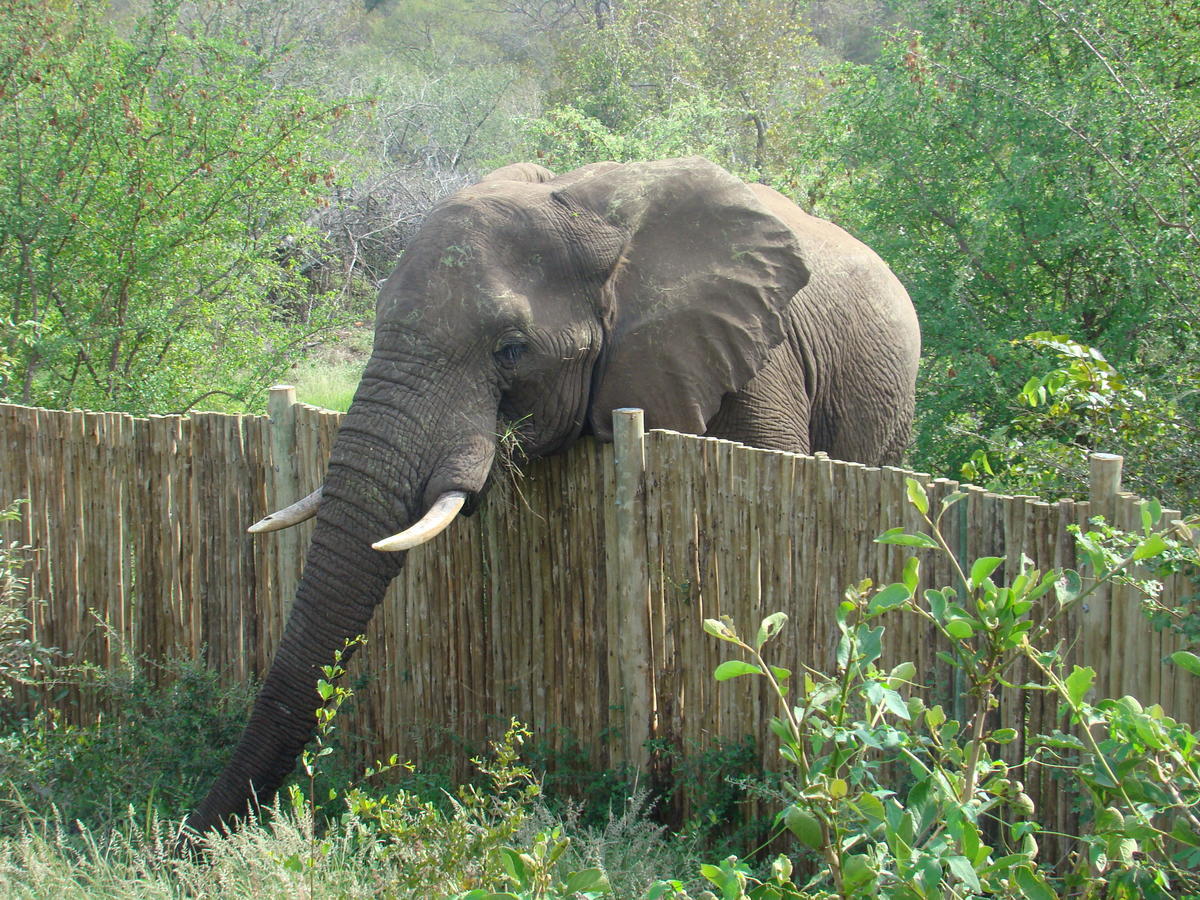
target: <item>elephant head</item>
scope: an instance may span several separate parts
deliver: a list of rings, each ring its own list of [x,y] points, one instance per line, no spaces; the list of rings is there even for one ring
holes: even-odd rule
[[[347,639],[362,633],[403,559],[403,549],[430,537],[465,503],[469,513],[488,484],[500,432],[513,431],[530,457],[559,451],[585,433],[609,439],[614,407],[640,406],[649,426],[703,434],[726,396],[741,390],[785,337],[788,304],[809,279],[809,269],[794,231],[763,205],[745,184],[704,159],[593,165],[557,178],[538,165],[509,166],[445,200],[431,212],[379,293],[373,353],[335,443],[322,490],[273,522],[284,525],[316,512],[317,525],[289,620],[241,741],[228,766],[186,824],[201,832],[228,822],[275,792],[313,732],[317,674]]]

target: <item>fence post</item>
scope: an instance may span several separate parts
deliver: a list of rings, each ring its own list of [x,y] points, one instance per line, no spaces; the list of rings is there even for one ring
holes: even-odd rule
[[[268,413],[270,433],[271,471],[268,480],[268,514],[282,509],[300,499],[296,449],[296,390],[294,386],[281,384],[269,388]],[[290,607],[298,582],[295,561],[301,557],[300,534],[294,527],[276,532],[271,541],[262,542],[262,552],[272,553],[276,561],[275,576],[277,590],[285,611]]]
[[[1116,498],[1121,488],[1121,481],[1123,458],[1119,455],[1107,453],[1090,453],[1089,458],[1090,473],[1089,486],[1090,511],[1092,515],[1103,515],[1108,523],[1113,524],[1116,507]]]
[[[1127,636],[1114,627],[1112,585],[1104,585],[1093,594],[1085,607],[1083,643],[1084,657],[1083,664],[1092,666],[1097,674],[1095,685],[1096,696],[1104,697],[1111,693],[1113,684],[1113,664],[1118,655],[1116,642],[1127,640]],[[1117,497],[1121,487],[1122,456],[1106,453],[1090,453],[1089,458],[1089,516],[1102,516],[1109,525],[1116,525]]]
[[[618,621],[609,624],[615,627],[624,713],[626,761],[640,771],[647,767],[649,756],[646,744],[651,735],[652,700],[651,683],[651,651],[649,621],[649,599],[650,583],[646,552],[644,416],[642,409],[621,408],[613,411],[613,427],[616,476],[616,565],[608,569],[617,573],[616,584]]]

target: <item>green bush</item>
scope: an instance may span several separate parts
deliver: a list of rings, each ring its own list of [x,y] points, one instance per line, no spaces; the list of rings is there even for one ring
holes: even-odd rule
[[[781,856],[760,876],[735,856],[701,871],[728,898],[872,897],[909,898],[940,896],[1167,898],[1200,892],[1200,736],[1155,706],[1146,708],[1133,698],[1088,700],[1096,673],[1091,668],[1066,665],[1063,645],[1050,643],[1051,625],[1104,584],[1168,549],[1169,537],[1153,529],[1156,510],[1147,509],[1143,530],[1120,555],[1112,552],[1099,532],[1082,533],[1079,544],[1095,576],[1086,580],[1070,569],[1039,572],[1025,563],[1004,588],[991,579],[1002,558],[982,557],[963,570],[940,534],[940,517],[964,495],[951,495],[932,516],[923,487],[909,479],[909,498],[929,526],[929,534],[890,529],[878,541],[946,554],[954,562],[961,585],[917,592],[919,560],[909,559],[901,582],[876,589],[868,580],[850,588],[838,608],[837,672],[827,675],[810,670],[799,676],[766,660],[763,647],[778,636],[787,620],[781,612],[764,619],[752,641],[743,638],[728,619],[705,621],[705,631],[739,649],[743,658],[724,661],[714,673],[718,681],[747,675],[769,681],[782,713],[770,722],[787,769],[788,804],[777,814],[777,827],[792,834],[817,871],[802,887],[794,884],[792,861]],[[880,618],[892,612],[915,617],[935,629],[948,648],[937,656],[962,676],[966,714],[960,722],[921,698],[913,662],[880,669],[885,629]],[[1041,767],[1063,770],[1075,780],[1084,814],[1072,855],[1057,864],[1038,857],[1042,823],[1016,772]],[[1058,703],[1063,729],[1028,737],[1030,748],[1014,767],[997,756],[997,748],[1015,741],[1018,731],[997,725],[991,713],[1018,659],[1038,674],[1021,688],[1045,692]],[[1200,657],[1182,650],[1172,657],[1182,669],[1200,675]],[[672,885],[661,883],[656,897],[683,896]]]
[[[190,808],[220,771],[245,722],[254,693],[254,685],[222,686],[216,673],[195,661],[175,657],[158,667],[128,656],[116,671],[91,667],[60,668],[41,688],[49,694],[71,683],[112,711],[89,724],[72,725],[60,711],[41,709],[30,717],[10,719],[0,738],[0,831],[12,836],[33,822],[63,822],[72,827],[104,832],[131,817],[143,825],[153,817],[177,817]]]

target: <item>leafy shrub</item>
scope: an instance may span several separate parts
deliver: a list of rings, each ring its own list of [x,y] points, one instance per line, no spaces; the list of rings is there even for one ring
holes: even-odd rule
[[[1119,559],[1104,551],[1102,535],[1089,532],[1079,539],[1096,577],[1087,584],[1074,570],[1037,571],[1024,564],[1006,588],[990,577],[1003,560],[987,556],[958,571],[961,588],[930,589],[917,597],[919,560],[909,559],[901,582],[876,589],[868,580],[849,588],[838,608],[837,672],[829,676],[809,670],[795,683],[792,671],[769,664],[762,651],[787,623],[781,612],[764,619],[751,643],[727,619],[706,621],[704,630],[742,650],[743,658],[724,661],[714,673],[719,681],[746,675],[768,679],[782,712],[770,722],[789,772],[790,803],[777,815],[777,826],[792,833],[817,870],[802,888],[792,882],[792,862],[781,856],[761,878],[735,856],[701,871],[728,898],[991,896],[1049,898],[1057,895],[1166,898],[1200,890],[1196,869],[1200,856],[1200,737],[1155,706],[1145,708],[1132,697],[1087,701],[1096,674],[1090,667],[1066,666],[1062,646],[1049,643],[1050,625],[1104,584],[1163,551],[1168,543],[1148,511],[1142,534]],[[995,748],[1017,738],[1015,729],[997,727],[990,713],[1014,663],[1022,658],[1039,676],[1024,688],[1046,692],[1057,700],[1065,729],[1034,737],[1018,768],[1065,767],[1077,781],[1085,814],[1076,852],[1059,872],[1038,858],[1039,825],[1033,803]],[[879,619],[891,611],[917,617],[934,628],[950,649],[938,656],[962,675],[966,688],[964,721],[955,721],[939,706],[928,706],[915,689],[916,666],[905,661],[884,672],[879,666],[885,629]],[[924,489],[909,479],[909,497],[929,527],[929,535],[890,529],[878,541],[938,551],[954,559],[939,530],[941,515],[963,495],[949,496],[933,518]],[[1173,656],[1178,665],[1200,675],[1200,658],[1183,650]],[[665,881],[656,896],[683,896]]]
[[[153,816],[172,817],[189,808],[219,773],[244,724],[254,693],[254,685],[222,686],[217,674],[198,661],[170,658],[156,674],[149,662],[128,656],[114,672],[90,666],[58,671],[51,685],[70,679],[114,712],[85,725],[73,725],[57,710],[40,710],[31,717],[15,720],[0,736],[0,801],[8,812],[0,821],[2,830],[11,834],[30,822],[68,822],[71,828],[104,830],[133,815],[144,824]]]
[[[1033,491],[1050,498],[1087,495],[1088,455],[1096,451],[1117,453],[1126,458],[1131,487],[1143,494],[1186,509],[1200,504],[1200,427],[1197,422],[1200,375],[1193,370],[1178,376],[1178,383],[1131,382],[1107,360],[1099,349],[1050,332],[1036,332],[1017,342],[1052,355],[1057,365],[1045,373],[1029,378],[1016,396],[1017,413],[988,437],[986,449],[976,450],[962,469],[962,476],[997,490]]]

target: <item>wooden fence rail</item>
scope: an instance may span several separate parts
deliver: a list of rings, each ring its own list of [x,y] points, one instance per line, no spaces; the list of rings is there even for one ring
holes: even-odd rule
[[[618,411],[617,448],[588,441],[499,482],[476,514],[414,552],[372,622],[367,645],[354,662],[362,687],[349,729],[373,736],[372,754],[416,758],[446,752],[454,735],[473,742],[496,735],[512,715],[545,732],[552,743],[573,735],[591,749],[595,766],[646,765],[646,737],[683,747],[768,733],[763,720],[773,712],[763,685],[743,679],[717,686],[711,673],[728,648],[702,633],[701,620],[727,614],[746,630],[777,609],[790,615],[779,665],[830,670],[836,641],[835,606],[846,586],[867,576],[882,584],[900,579],[907,549],[872,542],[886,528],[922,524],[905,498],[906,471],[747,448],[727,442],[657,431],[642,435],[638,413]],[[264,674],[295,589],[312,523],[254,539],[245,526],[318,487],[341,416],[296,403],[291,388],[278,388],[265,417],[212,414],[148,418],[0,405],[0,505],[28,497],[25,514],[0,536],[36,548],[30,575],[34,639],[104,666],[125,650],[159,659],[175,648],[204,658],[231,681]],[[1139,527],[1139,499],[1119,492],[1119,459],[1098,460],[1091,502],[1040,502],[919,475],[935,503],[958,488],[970,494],[947,518],[946,537],[962,559],[1000,555],[1007,578],[1026,555],[1041,569],[1077,564],[1069,527],[1100,511],[1119,526]],[[1061,623],[1075,662],[1096,667],[1098,691],[1156,702],[1182,721],[1200,721],[1200,692],[1168,660],[1175,638],[1149,628],[1128,588],[1116,587]],[[937,657],[937,636],[913,617],[899,616],[888,627],[888,657],[913,660],[926,680],[928,701],[956,706],[963,691]],[[1000,718],[1031,733],[1053,729],[1057,710],[1040,693],[1011,690],[1002,698]],[[922,587],[954,584],[950,561],[931,555],[923,564]],[[1067,817],[1066,800],[1029,774],[1028,787]],[[65,701],[83,719],[96,713],[90,697],[76,693]],[[1183,597],[1191,586],[1179,576],[1165,590]]]

